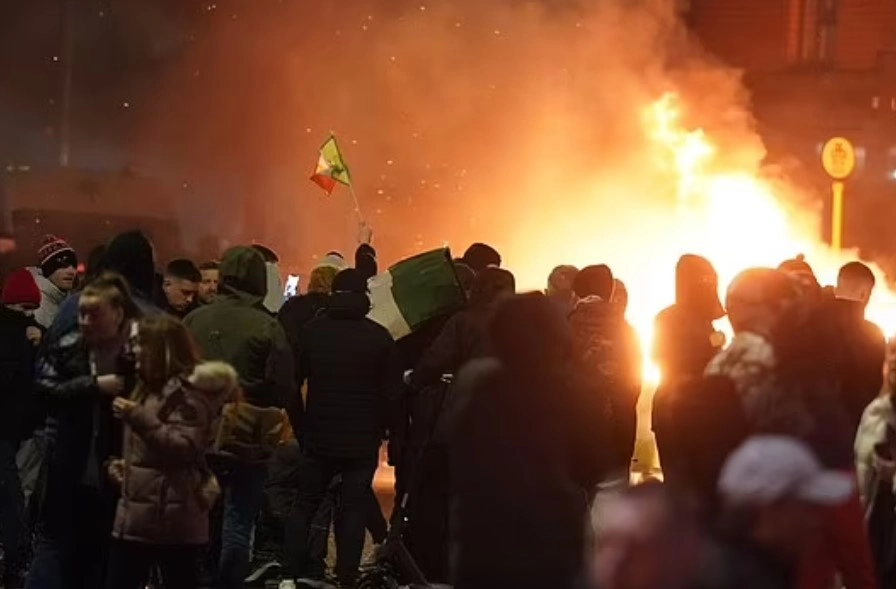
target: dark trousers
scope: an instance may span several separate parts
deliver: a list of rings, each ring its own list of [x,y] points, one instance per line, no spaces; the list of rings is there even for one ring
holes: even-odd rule
[[[219,476],[223,491],[223,510],[221,536],[221,550],[218,571],[218,586],[222,589],[241,589],[244,585],[244,580],[249,574],[250,556],[257,518],[263,506],[267,469],[265,465],[247,465],[242,464],[233,466],[226,474]]]
[[[341,512],[340,497],[341,480],[337,478],[330,485],[312,523],[311,533],[309,539],[309,564],[308,575],[312,578],[323,578],[326,570],[326,560],[328,555],[330,530],[334,521],[338,521]],[[388,534],[388,523],[383,515],[381,506],[372,488],[369,489],[366,511],[367,515],[365,527],[370,534],[374,544],[383,544]],[[339,543],[337,530],[337,545]]]
[[[368,458],[355,459],[305,456],[296,499],[290,514],[286,531],[287,553],[287,571],[292,577],[301,578],[314,574],[309,556],[309,539],[313,522],[326,493],[328,486],[335,476],[341,476],[342,481],[339,491],[340,509],[336,518],[336,537],[337,553],[336,574],[340,581],[350,583],[356,579],[361,559],[370,507],[370,489],[377,466],[377,457],[375,452]]]
[[[23,526],[24,504],[24,497],[20,480],[16,459],[18,444],[14,442],[0,440],[0,539],[2,539],[2,548],[7,564],[18,556],[21,540],[21,534]]]
[[[81,485],[72,487],[63,485],[58,488],[48,487],[37,529],[37,538],[34,556],[26,585],[27,589],[95,589],[103,587],[115,509],[115,499],[93,488]]]
[[[144,589],[148,582],[151,569],[157,566],[160,573],[162,584],[165,589],[196,589],[198,585],[198,556],[199,547],[180,545],[158,545],[124,541],[113,541],[110,549],[109,566],[105,585],[106,589]]]

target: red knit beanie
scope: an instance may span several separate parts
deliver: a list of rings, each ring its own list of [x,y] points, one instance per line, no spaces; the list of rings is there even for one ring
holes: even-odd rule
[[[78,262],[75,252],[69,244],[64,240],[54,235],[46,235],[43,239],[40,247],[38,251],[38,264],[41,269],[43,276],[48,278],[57,270],[70,267],[77,268]]]
[[[3,286],[0,302],[5,305],[12,305],[19,304],[30,305],[36,308],[40,306],[41,302],[41,293],[35,280],[31,272],[26,269],[20,269],[9,275]]]

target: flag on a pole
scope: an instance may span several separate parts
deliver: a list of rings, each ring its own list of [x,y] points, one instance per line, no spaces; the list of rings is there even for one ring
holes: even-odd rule
[[[464,294],[456,275],[449,249],[443,248],[416,255],[397,263],[386,272],[371,278],[368,284],[371,302],[370,318],[388,329],[396,341],[413,332],[429,319],[449,313],[461,307],[464,302]]]
[[[310,179],[318,185],[329,195],[331,194],[338,182],[347,186],[351,185],[350,175],[337,143],[335,136],[331,135],[320,149],[318,162],[314,173]]]

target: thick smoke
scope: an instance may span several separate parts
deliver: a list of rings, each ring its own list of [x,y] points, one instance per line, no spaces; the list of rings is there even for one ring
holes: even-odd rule
[[[671,1],[603,0],[577,3],[458,0],[451,2],[310,2],[265,0],[266,9],[230,14],[222,8],[182,62],[155,88],[156,113],[136,139],[141,148],[175,163],[196,188],[195,201],[186,206],[198,232],[234,233],[241,224],[247,202],[256,218],[245,219],[257,234],[261,218],[265,240],[276,245],[291,264],[306,271],[314,256],[335,247],[348,248],[355,224],[349,192],[341,188],[328,200],[308,180],[320,144],[332,129],[340,140],[352,172],[363,211],[373,225],[387,260],[448,242],[458,251],[474,240],[494,243],[528,286],[539,286],[554,263],[615,261],[624,250],[626,262],[654,256],[651,233],[665,228],[677,204],[673,183],[657,161],[642,124],[643,109],[667,91],[681,93],[686,125],[706,128],[724,153],[718,165],[758,169],[763,153],[737,73],[717,62],[688,37]]]

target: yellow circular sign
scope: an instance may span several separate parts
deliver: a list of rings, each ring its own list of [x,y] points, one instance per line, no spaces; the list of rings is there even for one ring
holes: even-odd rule
[[[827,141],[822,150],[822,165],[829,176],[835,180],[842,180],[847,178],[854,170],[856,161],[855,151],[852,145],[847,139],[840,137],[836,137]]]

